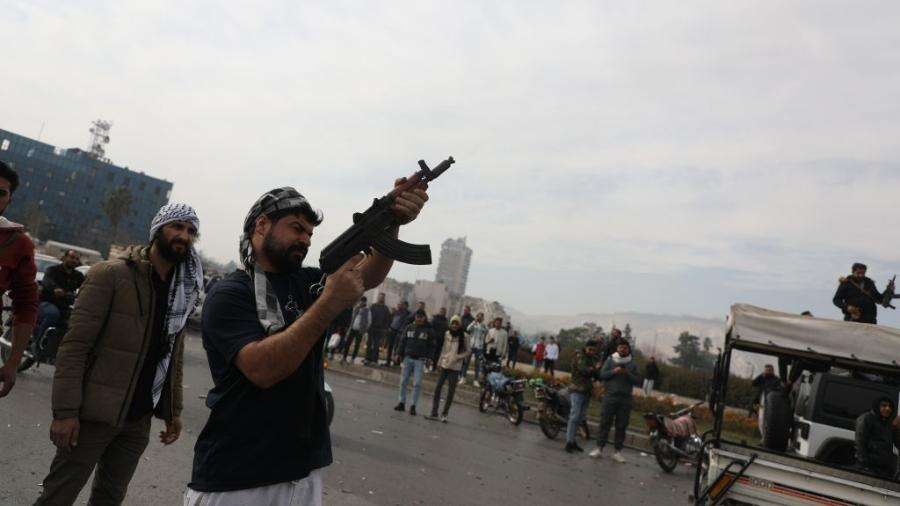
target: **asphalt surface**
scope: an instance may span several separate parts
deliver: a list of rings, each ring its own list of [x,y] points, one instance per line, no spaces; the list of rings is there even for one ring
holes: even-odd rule
[[[562,451],[562,440],[548,441],[536,426],[524,424],[516,428],[499,415],[485,415],[468,406],[453,405],[448,424],[425,420],[422,415],[430,408],[431,396],[422,395],[418,416],[395,412],[396,390],[386,386],[330,372],[327,379],[333,388],[337,407],[332,429],[335,462],[325,470],[325,505],[489,504],[506,505],[533,502],[565,504],[688,504],[694,469],[681,466],[671,476],[660,471],[652,457],[626,449],[627,464],[614,463],[608,457],[595,461],[584,454],[570,455]],[[45,366],[21,374],[11,395],[0,401],[0,505],[32,504],[40,492],[40,486],[55,452],[48,435],[53,367]],[[190,476],[194,442],[208,415],[203,398],[212,383],[199,339],[193,336],[188,342],[185,359],[184,432],[181,439],[168,448],[153,438],[130,485],[126,505],[182,505],[182,494]],[[76,504],[86,504],[88,485]],[[152,438],[163,428],[155,419]]]

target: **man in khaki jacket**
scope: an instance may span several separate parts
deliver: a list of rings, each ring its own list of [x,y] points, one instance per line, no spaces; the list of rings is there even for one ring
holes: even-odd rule
[[[124,257],[99,263],[91,268],[77,298],[68,330],[59,347],[52,393],[53,420],[50,431],[51,440],[58,448],[36,505],[71,505],[96,467],[89,505],[117,505],[123,503],[130,480],[149,441],[151,419],[153,415],[165,421],[166,429],[160,433],[160,441],[167,445],[176,441],[181,433],[183,332],[187,318],[196,306],[202,286],[202,267],[193,246],[199,230],[199,221],[193,209],[183,204],[166,204],[151,223],[149,247],[132,247]]]

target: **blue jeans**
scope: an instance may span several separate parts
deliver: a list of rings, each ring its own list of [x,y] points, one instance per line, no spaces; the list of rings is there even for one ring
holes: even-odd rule
[[[399,402],[405,404],[406,400],[406,392],[411,374],[414,374],[414,379],[411,406],[416,406],[421,390],[421,385],[424,369],[424,359],[414,359],[406,356],[403,360],[399,398]]]
[[[40,308],[38,322],[36,326],[34,336],[39,338],[44,335],[47,329],[51,327],[56,327],[60,321],[61,317],[61,312],[55,304],[48,302],[40,302]]]
[[[474,357],[475,379],[478,380],[479,378],[479,370],[481,363],[481,359],[482,351],[479,349],[474,349],[471,353],[467,355],[462,364],[460,372],[460,378],[465,379],[470,364]]]
[[[570,392],[570,411],[566,435],[566,443],[574,443],[576,438],[577,429],[584,419],[590,400],[589,395],[584,393]]]

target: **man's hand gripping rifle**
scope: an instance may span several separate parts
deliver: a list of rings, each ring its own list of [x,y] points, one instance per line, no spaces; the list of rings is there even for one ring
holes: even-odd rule
[[[359,252],[369,254],[372,247],[384,256],[400,262],[417,265],[427,265],[432,263],[430,246],[426,245],[419,245],[407,243],[393,237],[393,230],[400,225],[400,221],[391,209],[396,198],[403,192],[424,186],[438,177],[456,161],[450,157],[432,169],[422,160],[418,162],[420,169],[405,181],[397,186],[388,194],[375,200],[367,210],[353,215],[353,225],[323,249],[320,258],[320,266],[326,276],[333,273],[347,261]],[[320,291],[324,288],[325,277],[310,289]]]

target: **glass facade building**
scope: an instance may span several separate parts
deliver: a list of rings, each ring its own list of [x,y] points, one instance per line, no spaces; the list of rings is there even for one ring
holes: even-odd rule
[[[106,256],[112,243],[125,244],[145,244],[151,220],[162,205],[168,202],[173,184],[96,158],[89,153],[77,148],[63,149],[0,129],[0,159],[12,165],[20,177],[20,185],[4,215],[11,220],[25,225],[33,236],[43,241],[52,240],[97,250]],[[131,202],[127,209],[118,213],[118,227],[114,228],[105,206],[108,196],[115,191],[129,194]]]

